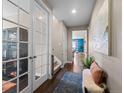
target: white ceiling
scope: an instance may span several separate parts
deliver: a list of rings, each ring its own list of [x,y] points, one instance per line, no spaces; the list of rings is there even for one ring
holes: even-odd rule
[[[96,0],[47,0],[48,2],[51,6],[53,10],[53,14],[60,20],[63,20],[66,26],[71,27],[84,25],[88,25],[90,21],[91,17],[92,11],[94,7]],[[78,13],[74,14],[71,13],[72,9],[74,9],[75,8],[77,12]]]

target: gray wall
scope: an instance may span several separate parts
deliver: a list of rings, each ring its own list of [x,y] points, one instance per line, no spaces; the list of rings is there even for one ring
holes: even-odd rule
[[[90,55],[91,55],[95,56],[97,63],[107,72],[108,76],[108,80],[107,84],[110,91],[110,93],[122,93],[122,35],[121,37],[122,31],[122,21],[121,23],[122,17],[121,9],[122,5],[121,6],[122,2],[121,0],[110,0],[112,1],[111,5],[112,5],[111,15],[112,13],[111,20],[112,24],[111,25],[111,34],[112,38],[111,42],[112,46],[112,56],[108,56],[97,52],[93,51],[92,44],[92,38],[93,40],[92,35],[95,33],[92,33],[94,24],[97,17],[97,14],[104,0],[97,0],[96,5],[93,12],[92,17],[90,24],[89,31],[89,51]]]

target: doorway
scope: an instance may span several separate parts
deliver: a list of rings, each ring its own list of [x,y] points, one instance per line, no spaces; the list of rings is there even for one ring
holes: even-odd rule
[[[73,58],[75,54],[83,54],[86,58],[87,54],[87,30],[75,30],[77,31],[72,31],[72,46]]]

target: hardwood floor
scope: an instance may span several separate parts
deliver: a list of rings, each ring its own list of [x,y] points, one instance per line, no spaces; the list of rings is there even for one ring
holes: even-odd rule
[[[48,80],[41,85],[34,93],[53,93],[54,90],[59,82],[66,71],[75,72],[80,72],[81,71],[79,67],[76,65],[75,66],[75,62],[73,63],[68,63],[63,67],[65,68],[63,68],[57,72],[51,80]]]

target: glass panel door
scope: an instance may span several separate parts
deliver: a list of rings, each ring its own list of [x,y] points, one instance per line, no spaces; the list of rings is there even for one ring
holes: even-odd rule
[[[17,25],[9,22],[10,21],[7,21],[3,20],[3,42],[2,46],[3,46],[2,52],[3,66],[3,93],[17,93],[21,91],[28,86],[28,62],[29,64],[28,59],[28,29],[26,29],[22,27],[17,27]],[[19,80],[19,84],[18,85],[17,80]],[[17,86],[19,89],[19,91],[17,91]]]
[[[3,0],[3,16],[2,23],[3,21],[2,34],[2,82],[2,89],[3,93],[30,93],[30,79],[29,74],[30,76],[29,63],[30,63],[29,56],[29,45],[30,47],[29,38],[29,24],[30,26],[29,22],[26,23],[24,18],[23,15],[21,15],[20,11],[22,11],[26,14],[29,15],[29,13],[28,13],[23,10],[17,5],[18,1],[19,0]],[[28,17],[30,20],[29,16]],[[21,23],[20,21],[21,18]],[[25,23],[27,24],[24,24]]]
[[[34,68],[33,72],[34,71],[33,75],[34,77],[34,82],[33,86],[34,86],[33,88],[34,90],[38,88],[46,79],[47,81],[47,67],[48,55],[47,51],[48,53],[48,38],[47,40],[48,36],[47,37],[48,33],[48,29],[47,31],[48,26],[47,22],[48,18],[47,12],[45,11],[35,2],[33,10],[33,41],[34,39],[33,44],[33,51],[34,49],[33,53],[35,57],[33,64]]]

